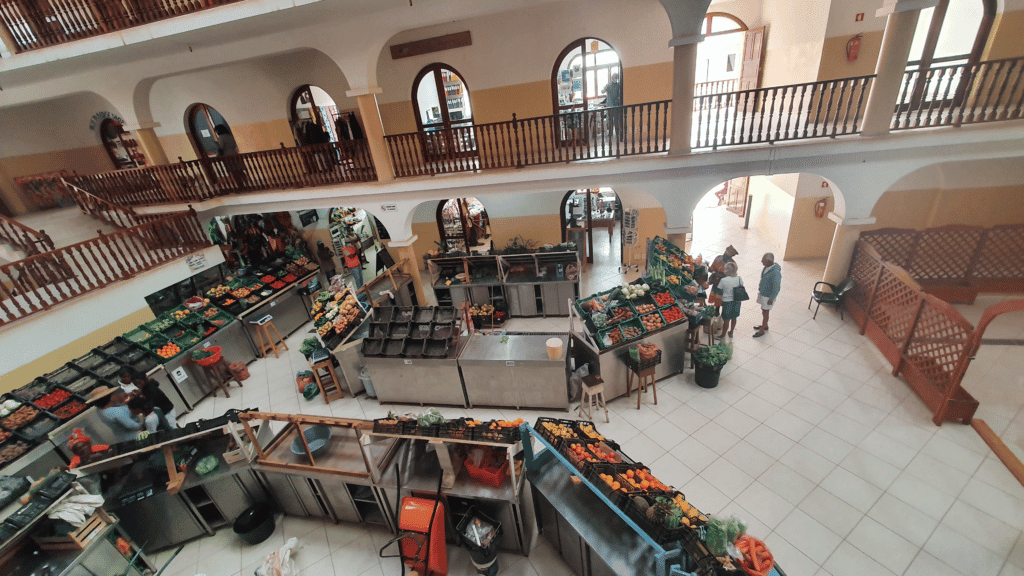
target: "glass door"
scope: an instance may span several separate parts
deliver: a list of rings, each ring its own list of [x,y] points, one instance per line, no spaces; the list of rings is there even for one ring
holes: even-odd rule
[[[429,157],[445,157],[477,155],[477,145],[474,131],[471,105],[467,86],[460,76],[454,69],[442,64],[432,64],[421,71],[415,83],[414,103],[418,111],[417,120],[421,130],[425,135],[425,151]]]

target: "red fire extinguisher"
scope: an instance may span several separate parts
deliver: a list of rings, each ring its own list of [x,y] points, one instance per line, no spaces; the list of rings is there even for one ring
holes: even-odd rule
[[[849,40],[846,49],[847,58],[849,62],[855,62],[859,55],[859,51],[862,38],[862,34],[858,34]]]
[[[816,203],[814,207],[814,213],[816,218],[824,218],[828,203],[827,198],[823,198]]]

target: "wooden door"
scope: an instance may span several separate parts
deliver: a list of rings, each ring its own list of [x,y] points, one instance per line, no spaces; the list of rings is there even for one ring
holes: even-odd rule
[[[749,176],[732,180],[727,183],[726,200],[727,210],[741,217],[745,217],[745,212],[747,200],[747,193],[749,182]]]
[[[766,33],[768,29],[764,26],[749,29],[745,33],[744,48],[738,89],[742,91],[760,88],[762,72],[766,49]]]

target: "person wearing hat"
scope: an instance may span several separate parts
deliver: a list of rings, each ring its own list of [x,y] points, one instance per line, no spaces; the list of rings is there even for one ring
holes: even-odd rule
[[[81,465],[88,464],[92,459],[94,454],[109,450],[109,445],[96,445],[92,444],[91,438],[85,435],[81,429],[74,429],[67,442],[67,446],[73,454],[68,469],[74,469]]]
[[[142,429],[142,422],[133,416],[126,404],[127,394],[119,387],[104,387],[95,388],[88,396],[89,403],[99,406],[98,415],[101,421],[109,427],[118,443],[134,440]]]
[[[732,245],[728,245],[723,254],[716,257],[713,261],[709,268],[709,284],[712,290],[708,302],[716,306],[716,315],[722,302],[720,295],[716,293],[720,281],[726,276],[725,271],[725,265],[734,261],[734,257],[739,253]]]

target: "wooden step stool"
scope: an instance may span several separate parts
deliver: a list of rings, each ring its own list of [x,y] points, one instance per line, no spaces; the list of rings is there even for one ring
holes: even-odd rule
[[[344,398],[344,391],[339,383],[330,355],[325,359],[314,364],[310,362],[310,367],[317,385],[326,404],[336,399]]]
[[[267,358],[268,351],[273,351],[275,358],[279,358],[278,344],[286,350],[290,350],[289,349],[283,338],[272,323],[272,316],[268,315],[257,320],[250,322],[256,326],[256,332],[258,340],[258,349],[262,357]],[[271,336],[271,330],[276,338]]]
[[[653,392],[654,404],[657,405],[657,397],[655,375],[655,367],[650,367],[639,372],[629,369],[627,373],[627,397],[629,397],[632,387],[632,383],[634,375],[638,378],[637,387],[637,409],[640,410],[642,393],[646,392],[648,385]]]
[[[204,376],[206,380],[211,393],[215,398],[219,388],[225,392],[225,397],[230,397],[229,390],[229,385],[231,381],[236,382],[241,388],[243,385],[230,370],[227,363],[223,357],[210,366],[201,366],[204,372]]]
[[[583,407],[587,406],[586,415],[588,420],[594,420],[592,412],[595,405],[599,408],[603,408],[606,416],[606,423],[610,423],[609,415],[604,396],[604,384],[602,379],[597,375],[587,375],[582,382],[582,392],[581,401],[578,412],[578,416],[583,417],[584,413]]]

